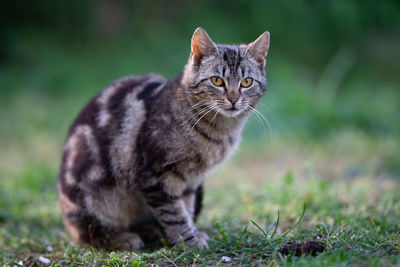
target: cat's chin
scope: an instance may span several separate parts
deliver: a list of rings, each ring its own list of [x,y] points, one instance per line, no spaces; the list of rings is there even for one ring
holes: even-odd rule
[[[232,118],[236,117],[243,112],[241,111],[243,110],[231,110],[219,109],[219,113],[226,117]]]

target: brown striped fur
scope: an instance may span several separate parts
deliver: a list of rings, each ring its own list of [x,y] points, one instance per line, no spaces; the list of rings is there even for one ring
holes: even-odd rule
[[[202,248],[207,248],[208,234],[197,230],[194,222],[200,212],[203,191],[202,184],[207,173],[228,158],[238,145],[245,121],[266,90],[265,59],[269,43],[269,33],[265,33],[250,45],[230,46],[214,44],[202,28],[198,28],[193,35],[191,55],[185,69],[180,75],[169,81],[160,76],[152,74],[145,76],[120,79],[102,91],[88,103],[78,116],[71,127],[65,144],[58,180],[59,198],[65,226],[73,239],[79,244],[97,246],[109,249],[139,249],[149,242],[166,237],[176,244],[182,237],[185,243]],[[221,76],[224,81],[224,87],[216,87],[210,81],[211,76]],[[250,88],[240,88],[240,80],[250,76],[254,81]],[[234,95],[235,103],[230,100]]]

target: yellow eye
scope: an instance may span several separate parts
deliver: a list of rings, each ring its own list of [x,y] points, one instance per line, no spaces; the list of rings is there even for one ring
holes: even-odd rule
[[[249,77],[246,77],[248,78],[244,78],[241,82],[241,84],[240,82],[241,87],[246,88],[251,86],[253,82],[253,79]]]
[[[217,76],[212,76],[211,78],[211,82],[216,86],[220,87],[224,85],[224,82],[222,78]]]

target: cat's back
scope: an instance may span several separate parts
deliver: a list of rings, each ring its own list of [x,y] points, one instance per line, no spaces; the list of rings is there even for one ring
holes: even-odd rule
[[[164,77],[154,74],[150,74],[143,76],[126,77],[115,81],[90,100],[75,119],[71,126],[65,143],[59,177],[60,186],[73,200],[81,194],[80,190],[85,184],[90,187],[94,185],[103,186],[113,186],[117,175],[127,175],[129,161],[132,160],[134,135],[138,133],[145,118],[145,102],[143,98],[149,91],[154,92],[154,88],[161,89],[166,82]]]
[[[78,127],[81,125],[87,125],[95,129],[113,131],[115,127],[119,126],[129,107],[139,101],[138,95],[149,90],[149,86],[160,86],[167,82],[165,78],[159,75],[152,74],[141,76],[134,76],[121,78],[115,81],[90,100],[86,106],[82,110],[76,118],[70,128],[69,135]]]

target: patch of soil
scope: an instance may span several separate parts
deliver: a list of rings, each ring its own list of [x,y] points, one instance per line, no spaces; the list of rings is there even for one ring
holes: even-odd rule
[[[24,266],[32,267],[36,267],[39,266],[35,260],[33,256],[29,255],[27,256],[23,259],[22,264]]]
[[[287,255],[292,254],[296,256],[307,255],[315,256],[324,251],[326,247],[325,243],[320,241],[310,240],[312,241],[291,242],[287,242],[282,245],[278,251],[283,255]]]

